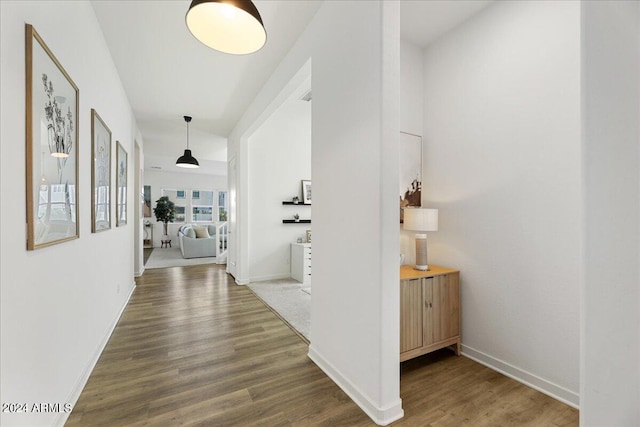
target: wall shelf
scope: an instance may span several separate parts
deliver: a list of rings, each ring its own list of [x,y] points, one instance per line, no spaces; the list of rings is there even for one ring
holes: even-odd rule
[[[291,201],[282,201],[282,204],[285,205],[292,205],[299,206],[297,205],[307,206],[311,206],[311,203],[295,203]]]
[[[284,219],[282,220],[283,224],[295,224],[293,223],[310,224],[312,220],[308,219],[301,219],[298,221],[296,221],[292,219]]]

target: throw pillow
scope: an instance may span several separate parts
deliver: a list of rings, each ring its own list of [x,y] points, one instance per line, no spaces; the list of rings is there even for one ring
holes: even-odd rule
[[[184,233],[185,237],[192,238],[196,238],[196,236],[195,232],[192,227],[188,226],[185,226],[184,228],[183,235]]]
[[[208,232],[208,230],[206,226],[194,226],[193,228],[195,232],[196,236],[196,238],[209,238],[210,236]]]

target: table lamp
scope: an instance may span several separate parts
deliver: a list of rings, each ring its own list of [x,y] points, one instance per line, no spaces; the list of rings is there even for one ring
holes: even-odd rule
[[[416,262],[415,269],[424,271],[429,270],[427,255],[427,236],[424,232],[438,230],[438,209],[414,208],[404,208],[404,230],[423,232],[415,234],[416,254]]]

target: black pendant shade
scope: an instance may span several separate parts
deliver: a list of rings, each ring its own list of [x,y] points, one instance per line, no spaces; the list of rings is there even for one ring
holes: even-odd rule
[[[266,32],[260,14],[251,0],[193,0],[185,17],[187,27],[194,37],[207,46],[221,52],[232,54],[249,54],[257,51],[263,47],[266,42]]]
[[[178,167],[187,168],[198,168],[199,164],[196,158],[192,156],[192,152],[189,148],[189,122],[193,119],[189,116],[184,116],[184,119],[187,124],[187,149],[184,150],[184,154],[177,159],[176,164]]]
[[[190,149],[185,149],[183,155],[179,157],[176,163],[177,166],[185,168],[198,168],[199,164],[196,158],[193,157]]]

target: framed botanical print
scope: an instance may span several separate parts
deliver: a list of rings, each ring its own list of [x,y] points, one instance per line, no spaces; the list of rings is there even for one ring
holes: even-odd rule
[[[400,175],[399,179],[400,217],[400,222],[403,222],[404,207],[421,207],[422,173],[422,137],[417,135],[401,132],[399,142],[400,143],[399,150],[399,171]]]
[[[111,228],[111,184],[111,132],[96,111],[92,108],[91,113],[92,156],[92,231],[94,233],[107,230]]]
[[[26,54],[26,151],[27,249],[33,250],[79,238],[78,213],[78,112],[79,90],[47,45],[31,25],[26,24],[25,30]]]
[[[303,199],[302,199],[304,204],[311,204],[312,202],[312,181],[308,180],[302,180],[302,191]]]
[[[116,157],[117,170],[116,183],[116,226],[119,227],[127,224],[127,181],[128,159],[127,153],[119,141],[117,141],[116,146],[117,146]]]

